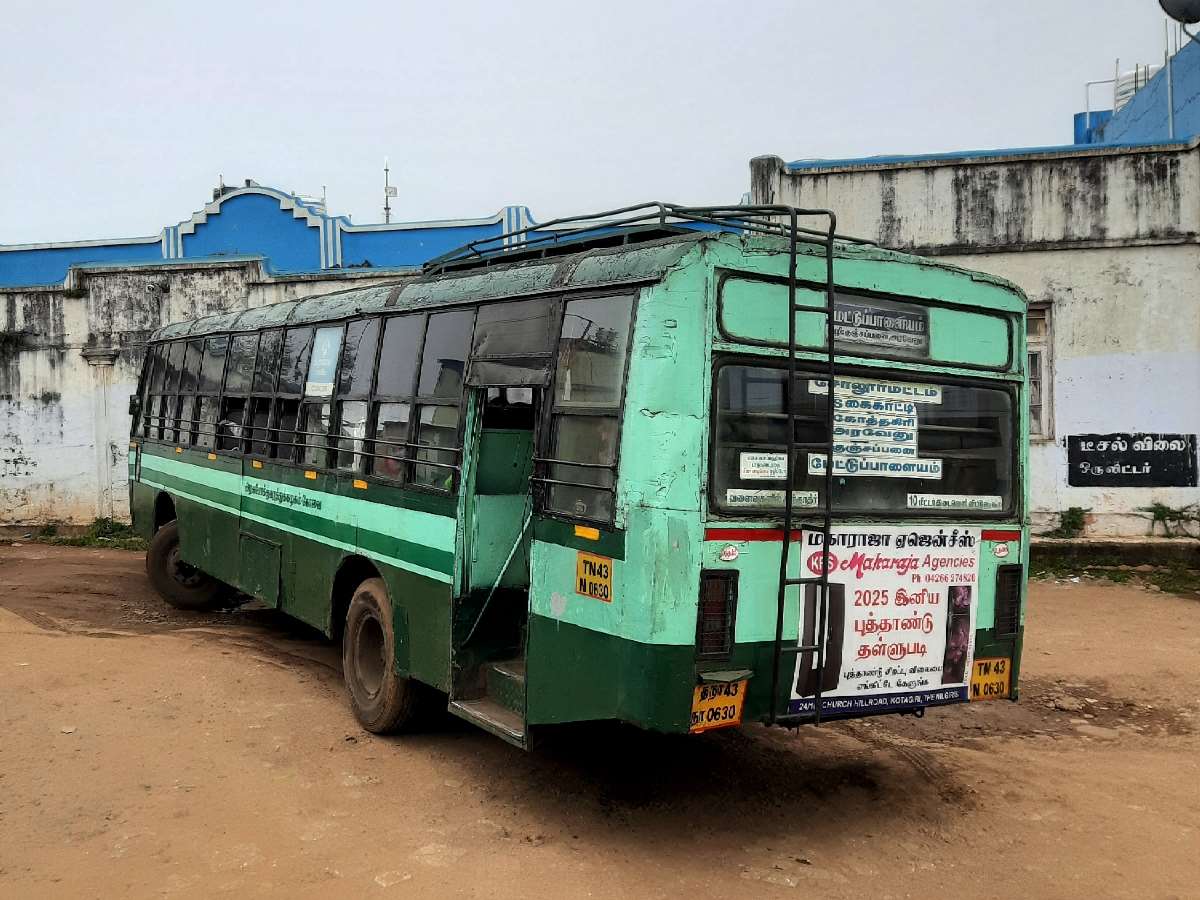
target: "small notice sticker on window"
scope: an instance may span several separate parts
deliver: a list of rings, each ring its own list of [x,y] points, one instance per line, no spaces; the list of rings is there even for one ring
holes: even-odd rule
[[[608,603],[612,603],[612,559],[587,552],[579,551],[577,555],[576,590],[578,594]]]
[[[742,452],[739,456],[739,477],[744,480],[782,480],[786,478],[786,453],[768,452]]]

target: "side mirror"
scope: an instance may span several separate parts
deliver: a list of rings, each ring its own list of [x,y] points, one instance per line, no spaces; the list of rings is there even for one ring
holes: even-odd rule
[[[139,416],[142,404],[140,395],[134,394],[129,396],[128,411],[129,415],[135,418]]]

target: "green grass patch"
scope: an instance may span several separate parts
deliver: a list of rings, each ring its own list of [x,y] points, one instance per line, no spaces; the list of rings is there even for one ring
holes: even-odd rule
[[[59,534],[60,527],[54,524],[44,525],[32,539],[36,542],[60,546],[99,547],[138,551],[147,550],[148,542],[136,534],[131,526],[109,518],[98,518],[81,533],[72,535]]]

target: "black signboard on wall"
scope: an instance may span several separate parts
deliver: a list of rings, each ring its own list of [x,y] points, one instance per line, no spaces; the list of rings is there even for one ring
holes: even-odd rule
[[[1068,463],[1068,484],[1074,486],[1123,487],[1197,487],[1197,460],[1196,435],[1133,433],[1071,435],[1067,437]]]

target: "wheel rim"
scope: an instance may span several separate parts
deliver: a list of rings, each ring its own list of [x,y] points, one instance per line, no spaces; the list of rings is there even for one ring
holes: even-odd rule
[[[372,616],[365,616],[360,622],[356,632],[354,649],[355,669],[359,683],[370,697],[374,697],[381,689],[386,669],[384,656],[385,644],[382,627],[378,619]]]
[[[177,583],[190,588],[199,586],[203,579],[203,574],[197,569],[181,559],[179,546],[175,545],[167,555],[167,569],[169,574]]]

